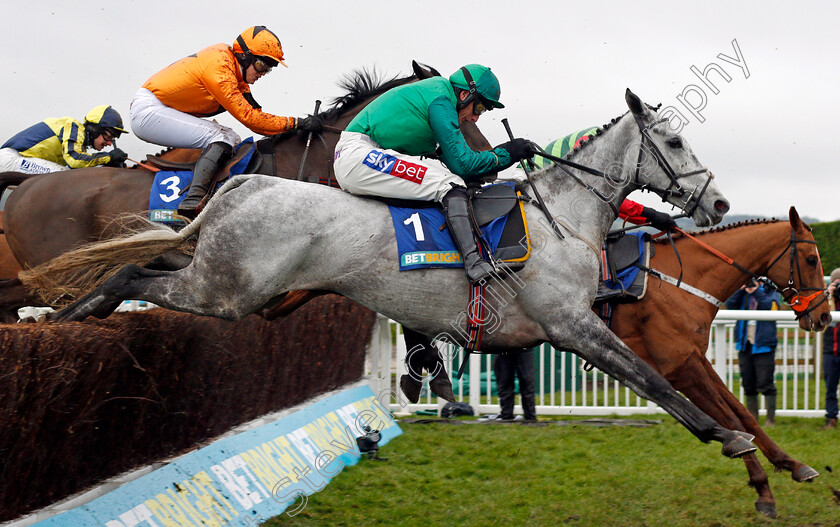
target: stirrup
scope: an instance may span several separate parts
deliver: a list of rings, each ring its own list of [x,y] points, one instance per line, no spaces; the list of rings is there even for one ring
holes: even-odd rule
[[[477,258],[480,258],[469,267],[467,267],[465,262],[465,269],[468,280],[471,284],[479,282],[494,275],[495,269],[492,264],[480,257]]]

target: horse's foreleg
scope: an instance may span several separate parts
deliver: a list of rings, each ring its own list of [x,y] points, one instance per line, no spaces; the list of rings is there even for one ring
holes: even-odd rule
[[[773,465],[778,469],[790,471],[793,480],[799,482],[810,481],[820,475],[816,470],[805,464],[792,458],[769,437],[752,415],[728,389],[709,363],[704,359],[702,364],[712,382],[717,387],[717,391],[724,400],[726,404],[740,422],[738,428],[754,435],[756,445]]]
[[[319,296],[332,293],[330,291],[308,290],[294,290],[286,293],[273,299],[260,309],[258,313],[260,316],[269,321],[289,315],[309,301]]]
[[[5,323],[14,323],[18,321],[17,313],[19,308],[29,306],[42,306],[46,303],[30,294],[18,279],[9,279],[5,280],[0,280],[0,322]]]
[[[698,353],[692,351],[684,363],[666,377],[676,389],[680,391],[691,401],[720,424],[727,428],[747,431],[755,435],[755,442],[760,448],[759,435],[766,435],[749,413],[734,397],[705,358]],[[776,518],[776,506],[767,475],[756,456],[751,453],[743,458],[749,477],[749,485],[754,488],[758,495],[755,504],[756,510],[772,518]],[[750,428],[750,423],[731,407],[731,398],[739,405],[754,426]]]
[[[739,457],[756,450],[750,442],[752,435],[725,429],[678,393],[662,376],[636,355],[591,312],[585,312],[571,320],[567,319],[546,329],[554,348],[570,350],[611,376],[623,383],[640,396],[657,403],[704,443],[715,439],[723,444],[722,453],[728,457]]]

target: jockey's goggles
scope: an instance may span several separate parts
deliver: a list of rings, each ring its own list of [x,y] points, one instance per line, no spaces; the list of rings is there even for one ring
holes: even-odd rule
[[[256,57],[253,62],[255,70],[259,73],[269,73],[277,63],[277,62],[273,60],[266,57]]]
[[[107,129],[103,129],[101,135],[106,142],[114,141],[119,135],[117,132],[116,134],[111,130]]]
[[[493,109],[492,105],[477,97],[474,102],[473,109],[473,115],[480,115],[488,111]]]

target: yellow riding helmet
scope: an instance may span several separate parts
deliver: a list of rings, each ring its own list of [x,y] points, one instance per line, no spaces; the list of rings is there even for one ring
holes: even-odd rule
[[[123,127],[123,122],[121,116],[113,107],[106,105],[96,107],[89,111],[85,118],[85,122],[93,124],[103,128],[106,128],[118,133],[117,135],[124,133],[129,133]]]
[[[254,57],[260,57],[264,59],[271,59],[267,61],[270,65],[281,64],[286,67],[288,67],[284,62],[284,53],[279,38],[264,26],[254,26],[247,29],[238,36],[234,42],[232,47],[235,54],[240,55],[249,63]]]

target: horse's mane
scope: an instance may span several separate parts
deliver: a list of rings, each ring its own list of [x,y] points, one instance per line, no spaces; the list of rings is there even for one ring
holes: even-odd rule
[[[765,219],[767,218],[760,219],[750,219],[722,226],[713,227],[705,230],[688,233],[694,236],[701,236],[714,233],[729,231],[743,227],[765,224],[773,224],[787,220],[782,220],[775,218]],[[667,238],[663,236],[654,240],[654,243],[663,244],[668,242]],[[686,237],[681,233],[676,233],[671,236],[675,240]]]
[[[620,119],[629,113],[629,110],[618,117],[611,119],[611,122],[605,124],[601,127],[596,129],[594,135],[590,135],[588,140],[582,141],[574,148],[567,153],[564,159],[570,159],[572,155],[576,153],[585,146],[593,141],[596,137],[601,135],[613,125],[617,123]],[[656,106],[653,106],[647,103],[643,103],[652,111],[657,112],[662,105],[661,103]]]
[[[386,78],[377,72],[375,68],[368,70],[364,68],[345,75],[339,82],[339,87],[344,89],[348,93],[333,99],[331,107],[318,113],[325,123],[333,123],[349,110],[367,99],[381,94],[394,87],[404,84],[414,76],[401,77],[397,76]],[[297,134],[297,130],[292,130],[260,140],[257,144],[261,145],[265,143],[269,145],[268,151],[270,151],[274,144]]]
[[[616,123],[630,111],[627,112],[613,119],[609,122],[596,129],[593,135],[588,135],[589,139],[578,142],[580,143],[567,153],[564,159],[571,159],[572,156],[594,141],[598,137],[602,135],[612,126]]]
[[[392,88],[406,83],[413,76],[405,77],[394,76],[386,79],[374,69],[368,70],[363,68],[346,75],[339,82],[339,87],[347,91],[345,95],[333,99],[332,106],[326,111],[319,114],[325,121],[330,122],[334,121],[348,110],[367,99],[381,94]]]

